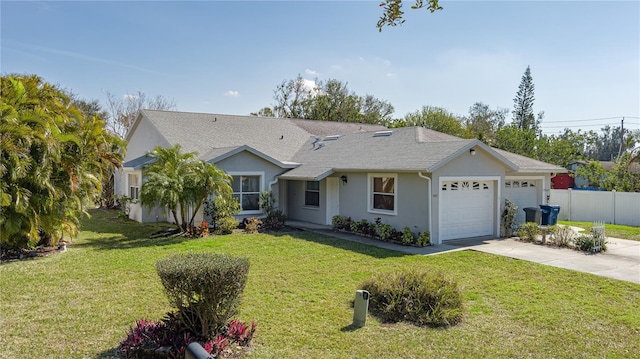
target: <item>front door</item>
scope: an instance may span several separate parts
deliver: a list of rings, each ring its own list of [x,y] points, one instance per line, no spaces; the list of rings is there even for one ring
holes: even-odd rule
[[[333,216],[339,215],[339,179],[335,177],[328,177],[326,180],[326,224],[331,226]]]

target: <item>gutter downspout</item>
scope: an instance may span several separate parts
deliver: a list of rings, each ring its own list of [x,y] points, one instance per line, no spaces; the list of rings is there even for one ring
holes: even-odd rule
[[[432,181],[430,177],[424,175],[420,172],[418,172],[418,176],[421,178],[426,179],[428,182],[428,210],[429,214],[428,219],[428,229],[431,237],[432,233]]]

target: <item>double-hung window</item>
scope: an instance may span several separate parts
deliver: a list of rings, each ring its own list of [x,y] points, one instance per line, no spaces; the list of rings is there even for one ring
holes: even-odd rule
[[[129,196],[131,200],[139,200],[139,193],[140,189],[139,180],[139,175],[134,173],[130,173],[127,178],[128,182],[129,190]]]
[[[393,174],[369,174],[369,211],[375,213],[396,214],[397,206],[397,175]]]
[[[233,182],[232,180],[233,197],[237,199],[240,204],[242,212],[251,211],[259,211],[259,199],[261,188],[261,175],[232,175]]]
[[[320,188],[319,181],[306,181],[305,194],[305,206],[314,207],[319,207],[320,201]]]

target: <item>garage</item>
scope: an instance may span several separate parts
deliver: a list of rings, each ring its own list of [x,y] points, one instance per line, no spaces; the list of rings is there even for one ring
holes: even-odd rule
[[[518,208],[516,216],[516,223],[525,223],[525,213],[522,208],[531,207],[538,207],[540,203],[538,192],[538,186],[535,179],[522,179],[520,180],[508,179],[505,181],[504,198],[508,199],[516,204]]]
[[[440,189],[440,239],[445,240],[494,235],[495,226],[494,185],[495,181],[489,180],[483,180],[468,180],[442,181]]]

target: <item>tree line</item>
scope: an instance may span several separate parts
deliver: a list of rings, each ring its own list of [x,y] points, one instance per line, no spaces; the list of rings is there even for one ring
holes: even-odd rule
[[[465,115],[457,115],[442,107],[425,105],[401,118],[393,118],[394,107],[391,103],[368,94],[361,96],[350,90],[347,83],[334,79],[323,81],[307,81],[299,75],[294,79],[284,81],[276,86],[273,95],[274,103],[251,114],[255,116],[379,124],[392,128],[415,126],[423,127],[463,138],[476,138],[491,146],[564,167],[575,160],[613,160],[640,142],[640,133],[617,127],[605,126],[601,132],[565,129],[562,133],[555,135],[542,134],[541,126],[545,112],[534,113],[535,87],[529,66],[524,73],[513,101],[513,108],[509,122],[509,110],[505,108],[493,108],[481,102],[474,103]],[[624,139],[621,147],[620,138]]]

